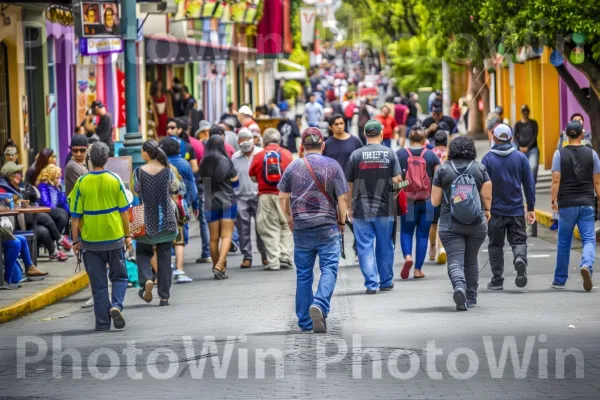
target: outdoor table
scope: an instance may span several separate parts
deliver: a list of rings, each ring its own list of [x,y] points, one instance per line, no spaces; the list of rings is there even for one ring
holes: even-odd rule
[[[33,214],[33,221],[32,230],[33,234],[32,243],[32,247],[30,250],[34,265],[37,265],[37,256],[38,250],[36,234],[35,233],[37,225],[37,214],[42,213],[48,213],[51,211],[51,207],[36,206],[31,206],[23,208],[14,208],[19,214]]]
[[[14,289],[18,288],[18,283],[10,285],[6,284],[4,277],[5,269],[3,253],[2,241],[0,239],[0,290],[5,290]],[[0,217],[13,217],[18,215],[20,213],[16,210],[0,210]]]

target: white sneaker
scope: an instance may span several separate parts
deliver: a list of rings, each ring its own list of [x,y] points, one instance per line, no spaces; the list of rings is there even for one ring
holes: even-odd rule
[[[180,272],[180,273],[175,276],[175,283],[179,284],[180,283],[187,283],[192,282],[192,279],[185,274],[185,272],[181,271],[177,271]]]

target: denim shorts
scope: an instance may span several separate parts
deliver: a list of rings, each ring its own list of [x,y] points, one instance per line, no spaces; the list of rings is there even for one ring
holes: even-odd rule
[[[225,219],[228,220],[236,220],[237,216],[237,204],[233,204],[230,208],[220,208],[215,210],[205,211],[204,212],[207,222],[209,223]]]

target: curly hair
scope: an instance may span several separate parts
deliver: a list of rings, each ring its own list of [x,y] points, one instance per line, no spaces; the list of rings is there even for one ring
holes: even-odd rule
[[[448,147],[448,160],[457,159],[474,160],[477,158],[477,154],[475,145],[472,139],[463,136],[459,136],[450,141]]]
[[[42,169],[36,181],[36,185],[43,182],[51,185],[56,186],[62,174],[61,168],[53,164],[49,164]]]

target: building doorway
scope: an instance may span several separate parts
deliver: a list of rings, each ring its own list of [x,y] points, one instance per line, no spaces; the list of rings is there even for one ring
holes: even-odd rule
[[[10,115],[8,86],[9,82],[8,71],[8,50],[6,46],[3,42],[0,42],[0,146],[4,147],[7,141],[10,137]]]

